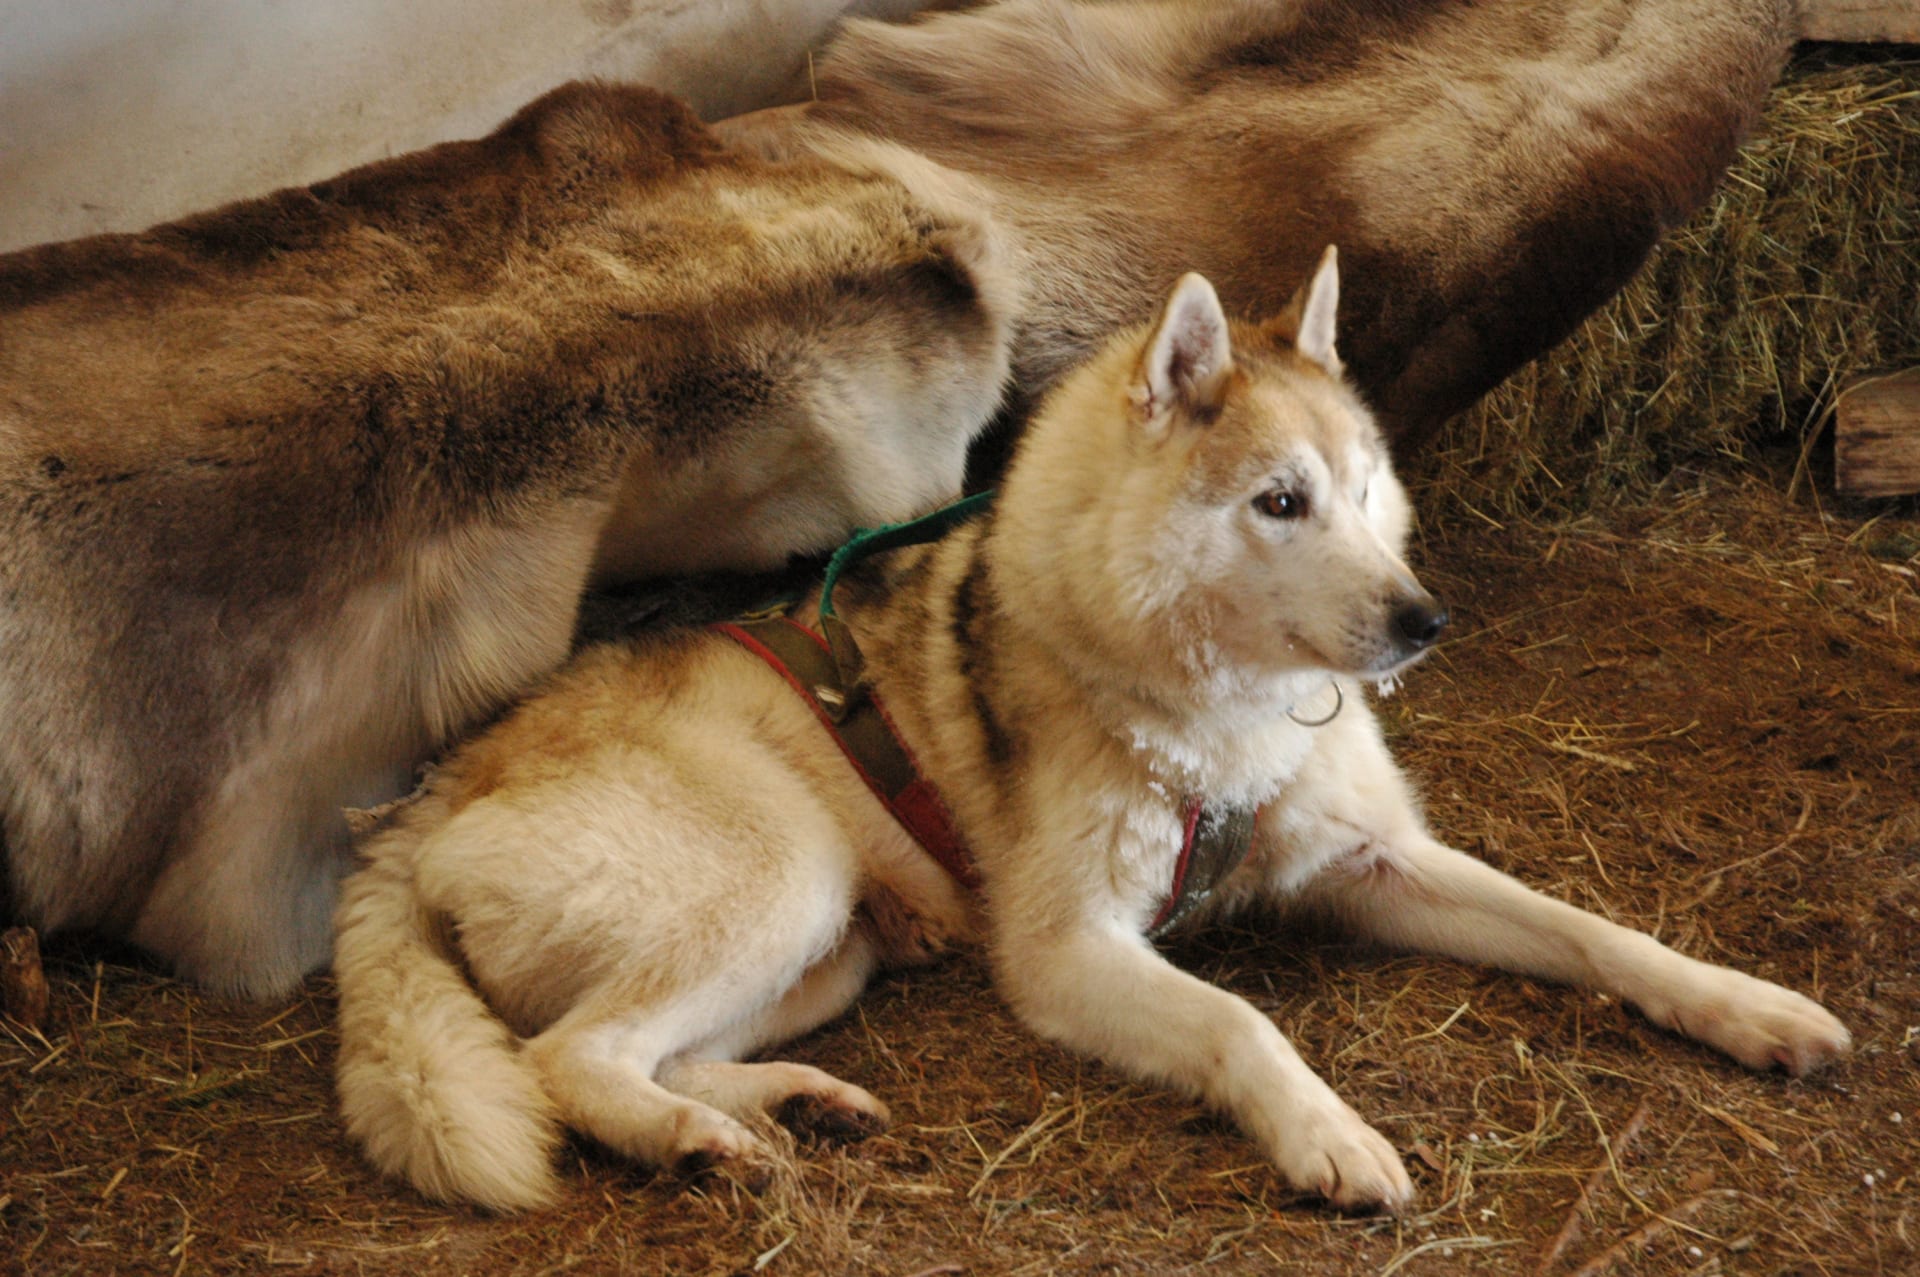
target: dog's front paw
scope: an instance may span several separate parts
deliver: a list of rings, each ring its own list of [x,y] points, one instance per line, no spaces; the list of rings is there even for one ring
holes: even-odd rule
[[[1412,1203],[1414,1187],[1394,1146],[1336,1097],[1329,1097],[1330,1103],[1306,1113],[1287,1129],[1285,1144],[1275,1162],[1294,1187],[1321,1195],[1332,1205],[1343,1211],[1387,1210],[1398,1214]]]
[[[1803,1076],[1844,1056],[1851,1048],[1851,1034],[1836,1018],[1814,1001],[1781,986],[1724,968],[1710,968],[1711,975],[1688,997],[1675,998],[1669,1006],[1646,1008],[1654,1020],[1716,1048],[1753,1069],[1764,1070],[1779,1066],[1795,1077]]]

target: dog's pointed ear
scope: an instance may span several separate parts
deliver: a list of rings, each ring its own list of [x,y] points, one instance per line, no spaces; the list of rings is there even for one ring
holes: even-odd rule
[[[1146,344],[1129,390],[1131,399],[1142,421],[1158,421],[1176,405],[1204,415],[1219,409],[1232,367],[1227,320],[1213,286],[1202,276],[1189,272],[1176,283]]]
[[[1275,339],[1291,345],[1303,356],[1338,377],[1343,367],[1335,350],[1335,325],[1339,288],[1336,246],[1328,244],[1312,276],[1296,293],[1285,310],[1263,324],[1263,329]]]

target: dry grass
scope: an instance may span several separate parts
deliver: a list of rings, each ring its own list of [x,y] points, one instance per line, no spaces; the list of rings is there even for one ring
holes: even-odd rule
[[[0,1030],[0,1255],[22,1272],[562,1272],[842,1274],[1297,1272],[1305,1274],[1903,1274],[1920,1264],[1920,807],[1920,529],[1909,506],[1840,511],[1786,496],[1793,456],[1762,474],[1767,440],[1798,440],[1850,367],[1920,359],[1920,300],[1913,253],[1915,96],[1910,67],[1805,72],[1780,94],[1767,131],[1719,200],[1553,366],[1528,370],[1425,463],[1423,572],[1459,617],[1458,633],[1382,711],[1444,837],[1558,896],[1825,1000],[1856,1032],[1856,1057],[1806,1083],[1756,1075],[1656,1029],[1608,999],[1438,961],[1361,951],[1288,927],[1246,925],[1179,944],[1172,956],[1269,1012],[1338,1090],[1405,1150],[1420,1187],[1419,1212],[1402,1220],[1339,1217],[1286,1191],[1245,1140],[1195,1107],[1035,1042],[1000,1008],[977,965],[964,960],[880,984],[852,1015],[787,1052],[882,1094],[895,1108],[895,1129],[855,1148],[798,1148],[763,1196],[649,1176],[586,1146],[568,1152],[570,1194],[557,1210],[510,1220],[432,1205],[368,1173],[332,1115],[330,985],[266,1008],[204,996],[123,957],[65,945],[48,954],[54,1006],[45,1036]],[[1705,457],[1720,473],[1673,473]]]
[[[1194,1106],[1037,1043],[1012,1022],[968,960],[882,983],[849,1018],[788,1052],[874,1090],[895,1106],[895,1129],[856,1148],[799,1148],[766,1195],[653,1178],[585,1146],[569,1153],[571,1194],[557,1211],[511,1220],[433,1206],[367,1172],[331,1114],[330,990],[323,979],[273,1008],[213,999],[135,965],[69,947],[49,954],[55,1009],[47,1036],[0,1035],[0,1242],[24,1271],[552,1272],[977,1274],[1297,1271],[1310,1274],[1901,1273],[1920,1269],[1920,1160],[1908,1129],[1920,1113],[1920,738],[1920,542],[1913,518],[1823,514],[1782,500],[1785,474],[1670,484],[1657,500],[1570,522],[1463,523],[1435,535],[1422,553],[1428,582],[1456,605],[1461,631],[1382,711],[1401,755],[1426,784],[1434,824],[1449,839],[1552,893],[1649,930],[1688,952],[1778,979],[1823,998],[1858,1034],[1857,1058],[1807,1083],[1750,1074],[1598,997],[1438,961],[1361,951],[1287,928],[1250,925],[1182,943],[1173,956],[1269,1012],[1336,1087],[1407,1152],[1420,1186],[1420,1212],[1407,1220],[1343,1219],[1289,1193],[1241,1137]]]
[[[1863,371],[1920,364],[1920,62],[1892,60],[1861,65],[1830,65],[1825,54],[1808,54],[1773,93],[1763,123],[1712,201],[1662,245],[1641,275],[1562,347],[1522,371],[1447,429],[1434,467],[1441,500],[1493,512],[1579,508],[1644,486],[1677,463],[1750,456],[1754,447],[1807,437],[1825,423],[1845,379]]]

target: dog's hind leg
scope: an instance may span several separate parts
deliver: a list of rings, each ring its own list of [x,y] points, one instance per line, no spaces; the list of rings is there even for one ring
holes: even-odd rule
[[[741,914],[739,901],[686,897],[687,916],[711,918],[714,931],[689,961],[633,963],[527,1043],[544,1083],[566,1123],[636,1160],[687,1171],[736,1162],[752,1181],[754,1165],[770,1159],[770,1150],[734,1116],[778,1108],[799,1095],[814,1096],[822,1107],[846,1114],[844,1125],[884,1123],[886,1109],[864,1092],[800,1065],[732,1066],[730,1057],[804,1031],[844,1009],[863,987],[876,962],[870,938],[846,926],[852,910],[851,852],[836,843],[837,830],[796,802],[786,814],[784,863],[762,883],[773,909]]]
[[[1799,1076],[1847,1052],[1849,1032],[1817,1003],[1777,985],[1681,955],[1650,937],[1533,891],[1490,866],[1419,834],[1366,845],[1318,877],[1303,894],[1366,938],[1397,947],[1438,953],[1612,993],[1634,1004],[1654,1022],[1705,1042],[1754,1069],[1779,1066]]]
[[[778,1061],[743,1063],[733,1062],[761,1048],[788,1041],[838,1016],[859,996],[879,963],[879,954],[866,926],[851,928],[831,954],[810,968],[785,996],[693,1052],[664,1063],[656,1077],[668,1089],[742,1119],[756,1112],[769,1113],[798,1133],[835,1140],[860,1140],[885,1128],[891,1118],[885,1105],[865,1090],[810,1066]]]
[[[839,1139],[860,1139],[886,1127],[887,1107],[869,1093],[813,1067],[785,1062],[735,1063],[733,1058],[761,1046],[788,1040],[840,1014],[860,993],[878,963],[874,945],[864,929],[855,928],[783,992],[773,989],[756,1011],[710,1032],[715,1005],[755,1000],[754,980],[776,984],[785,977],[741,964],[736,969],[707,972],[699,987],[682,990],[673,1007],[628,1008],[610,1013],[585,1007],[563,1017],[528,1043],[547,1090],[568,1124],[636,1160],[690,1173],[723,1163],[755,1164],[770,1157],[767,1147],[738,1120],[763,1111],[804,1133]]]
[[[608,1013],[597,1010],[569,1014],[527,1043],[527,1048],[564,1122],[617,1152],[650,1165],[691,1174],[719,1164],[764,1162],[770,1155],[764,1144],[741,1124],[717,1108],[671,1091],[654,1079],[664,1054],[677,1037],[670,1019],[653,1009]]]

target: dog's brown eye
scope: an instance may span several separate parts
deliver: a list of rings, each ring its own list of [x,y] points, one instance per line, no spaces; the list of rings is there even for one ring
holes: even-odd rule
[[[1255,508],[1264,515],[1275,519],[1295,520],[1305,517],[1309,503],[1304,495],[1285,489],[1274,489],[1261,494],[1254,501]]]

